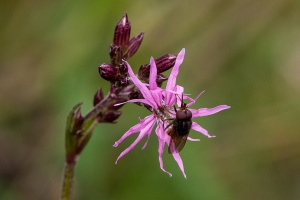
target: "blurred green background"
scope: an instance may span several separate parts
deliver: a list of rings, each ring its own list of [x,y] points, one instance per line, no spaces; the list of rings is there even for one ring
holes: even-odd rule
[[[127,11],[132,27],[132,36],[144,31],[145,35],[143,43],[137,54],[129,62],[137,72],[140,65],[148,63],[150,56],[158,57],[167,53],[177,54],[181,48],[186,47],[186,56],[178,78],[178,84],[185,86],[185,91],[195,97],[202,89],[207,91],[192,108],[210,107],[225,103],[233,108],[211,116],[195,120],[217,137],[209,139],[192,130],[191,137],[202,139],[199,143],[188,142],[181,154],[187,176],[185,180],[172,156],[164,154],[165,168],[173,174],[172,179],[159,168],[156,137],[153,133],[147,147],[143,152],[141,143],[115,165],[116,158],[136,137],[130,137],[117,148],[111,147],[129,128],[138,122],[138,118],[148,115],[147,110],[133,104],[122,107],[123,114],[116,124],[102,124],[97,127],[89,144],[80,157],[76,172],[74,194],[75,199],[250,199],[300,199],[300,125],[299,121],[300,111],[300,0],[237,0],[137,1],[96,0],[78,1],[65,0],[61,1],[33,1],[16,0],[0,2],[0,196],[0,200],[39,199],[59,199],[64,160],[64,129],[68,113],[77,102],[83,101],[83,114],[92,108],[93,95],[100,86],[107,92],[110,85],[99,77],[97,67],[100,63],[109,62],[108,47],[112,40],[115,25]]]

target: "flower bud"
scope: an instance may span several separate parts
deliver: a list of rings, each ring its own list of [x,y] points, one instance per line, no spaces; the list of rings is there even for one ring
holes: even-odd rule
[[[155,61],[157,68],[157,72],[160,73],[164,72],[168,70],[174,66],[176,60],[176,56],[171,54],[167,54],[163,56],[155,60]]]
[[[119,46],[124,50],[125,49],[128,47],[130,35],[131,30],[131,26],[129,21],[128,18],[127,14],[125,14],[121,20],[120,20],[115,29],[114,37],[113,41],[114,45]]]
[[[125,58],[129,58],[133,56],[136,53],[140,46],[143,40],[144,34],[142,31],[139,35],[137,35],[134,37],[129,41],[129,45],[127,51],[126,55],[125,53]]]
[[[82,103],[79,103],[75,105],[72,110],[69,114],[67,126],[68,133],[69,131],[70,137],[71,137],[75,135],[80,134],[82,130],[82,126],[84,119],[81,113],[81,109]]]
[[[104,97],[103,92],[101,87],[100,90],[99,88],[94,96],[93,106],[94,104],[94,106],[98,104],[99,102],[103,100]]]
[[[82,115],[81,114],[81,107],[82,103],[79,103],[75,105],[71,111],[68,116],[66,127],[65,136],[65,140],[66,158],[66,162],[69,163],[73,163],[77,153],[79,152],[78,149],[78,142],[80,137],[83,133],[82,125],[84,121],[84,119]]]
[[[161,73],[166,71],[174,66],[176,60],[176,56],[171,54],[167,54],[157,59],[155,59],[155,61],[157,69],[157,73]],[[144,77],[149,77],[150,71],[150,64],[146,64],[146,65],[141,66],[139,70],[139,76]]]
[[[109,64],[100,64],[102,65],[98,66],[99,73],[102,78],[108,81],[114,81],[118,80],[118,70],[113,65]]]
[[[114,123],[117,118],[119,118],[119,116],[123,113],[120,111],[111,111],[107,112],[104,116],[102,120],[104,121],[102,122]]]
[[[122,59],[122,52],[120,47],[119,46],[111,45],[110,46],[109,54],[111,59],[111,64],[115,65],[115,66],[121,63]]]

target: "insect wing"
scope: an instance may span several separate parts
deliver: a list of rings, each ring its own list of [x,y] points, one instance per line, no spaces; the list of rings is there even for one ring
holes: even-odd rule
[[[170,154],[175,153],[179,153],[184,147],[186,143],[188,135],[181,136],[175,135],[177,136],[172,135],[170,139],[170,141],[168,151]]]

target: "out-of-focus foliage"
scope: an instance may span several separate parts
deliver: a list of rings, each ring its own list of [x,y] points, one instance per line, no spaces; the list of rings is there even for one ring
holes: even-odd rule
[[[143,117],[148,113],[144,108],[133,104],[126,105],[117,124],[103,124],[97,127],[89,144],[80,157],[76,172],[74,194],[76,199],[256,199],[300,199],[300,137],[299,133],[300,99],[300,25],[300,2],[296,0],[268,0],[254,1],[250,0],[154,1],[98,1],[94,0],[82,1],[23,1],[1,1],[0,7],[0,200],[32,199],[59,199],[64,157],[64,132],[67,114],[77,102],[83,101],[83,112],[87,112],[92,106],[93,95],[101,85],[106,92],[109,84],[99,77],[97,68],[99,64],[109,61],[108,46],[112,41],[114,26],[126,11],[132,24],[132,35],[144,31],[145,35],[142,46],[130,63],[137,71],[140,65],[148,63],[150,56],[158,57],[167,53],[177,54],[181,48],[186,47],[186,58],[182,66],[178,82],[194,97],[205,88],[205,93],[194,107],[211,107],[221,104],[231,105],[231,109],[197,121],[217,137],[209,139],[192,131],[191,136],[202,140],[197,143],[188,142],[181,154],[184,162],[187,180],[184,179],[172,156],[164,154],[165,168],[174,174],[169,177],[159,169],[156,138],[152,136],[146,149],[141,151],[141,145],[124,157],[115,166],[114,161],[122,150],[133,141],[135,137],[116,148],[111,145],[130,127],[138,122],[138,117]]]

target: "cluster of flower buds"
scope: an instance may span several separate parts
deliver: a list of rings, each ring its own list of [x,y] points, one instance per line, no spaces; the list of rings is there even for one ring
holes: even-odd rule
[[[115,99],[117,101],[110,101],[119,103],[131,99],[144,98],[140,92],[133,84],[128,74],[128,70],[124,62],[130,58],[136,53],[140,46],[144,37],[144,33],[142,32],[130,39],[131,26],[126,13],[115,27],[113,42],[110,46],[109,50],[110,60],[110,64],[105,63],[98,66],[99,73],[101,77],[111,83],[111,90],[109,95],[111,99]],[[171,54],[167,54],[155,60],[157,67],[158,72],[157,77],[157,83],[160,88],[163,82],[167,80],[168,78],[162,74],[161,74],[174,66],[176,58],[176,56]],[[114,122],[122,113],[116,109],[118,108],[109,105],[110,110],[106,110],[107,113],[100,113],[97,118],[99,122]],[[143,81],[147,83],[149,82],[150,68],[150,64],[146,64],[141,66],[138,73],[138,77]],[[94,106],[98,105],[103,99],[103,93],[101,89],[95,94],[94,102]],[[120,94],[118,93],[129,94],[125,97],[119,98]],[[131,91],[127,91],[129,86]]]
[[[131,26],[126,13],[121,20],[120,20],[115,29],[113,41],[113,44],[110,45],[110,49],[109,53],[111,62],[110,64],[101,64],[98,68],[100,76],[104,79],[111,82],[113,84],[118,87],[124,87],[128,85],[128,75],[126,66],[122,62],[132,57],[136,53],[140,46],[144,37],[144,33],[142,32],[131,39],[130,38]]]
[[[130,39],[131,26],[126,13],[121,20],[120,20],[115,29],[113,41],[113,44],[110,45],[110,49],[109,53],[111,61],[111,64],[101,64],[98,68],[100,76],[104,79],[111,82],[115,87],[125,87],[131,84],[130,78],[127,72],[127,68],[124,64],[123,60],[127,60],[130,58],[136,53],[140,46],[144,37],[144,33],[142,32]],[[155,60],[158,70],[157,83],[160,87],[165,80],[168,78],[161,73],[166,71],[174,66],[176,58],[176,56],[171,54],[167,54]],[[149,81],[150,68],[150,64],[146,64],[141,66],[139,70],[138,77],[145,82]],[[132,94],[130,95],[137,96]]]

